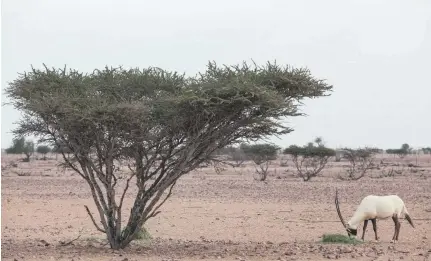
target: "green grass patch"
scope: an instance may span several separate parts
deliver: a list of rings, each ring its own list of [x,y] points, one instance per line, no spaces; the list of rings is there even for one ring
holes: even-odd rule
[[[153,239],[151,235],[147,230],[145,227],[142,227],[138,232],[135,237],[136,240],[140,240],[151,241],[149,240]]]
[[[150,233],[149,233],[145,227],[141,227],[138,232],[135,234],[134,239],[134,240],[143,241],[151,241],[153,238]],[[128,229],[129,228],[125,228],[123,231],[124,234],[125,232],[124,230]]]
[[[340,234],[324,234],[322,238],[322,243],[330,243],[349,244],[360,244],[364,242],[355,238],[349,238],[348,236]]]

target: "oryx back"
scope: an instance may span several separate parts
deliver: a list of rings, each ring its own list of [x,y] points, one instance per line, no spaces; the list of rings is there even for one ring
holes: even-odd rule
[[[369,219],[377,218],[378,219],[386,219],[392,217],[395,213],[399,218],[403,213],[404,209],[404,203],[401,198],[396,195],[380,196],[372,195],[364,197],[357,209],[357,215],[362,215],[364,220]]]

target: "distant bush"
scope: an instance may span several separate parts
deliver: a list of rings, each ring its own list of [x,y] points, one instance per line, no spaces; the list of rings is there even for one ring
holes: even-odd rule
[[[407,155],[411,153],[412,149],[413,148],[410,148],[409,144],[405,143],[403,144],[402,144],[401,148],[395,149],[387,149],[386,152],[387,154],[396,155],[401,158],[403,158]]]
[[[52,149],[48,146],[44,145],[41,145],[36,148],[36,152],[41,154],[43,155],[43,159],[46,160],[46,154],[50,152],[51,150]]]
[[[13,139],[13,145],[5,150],[7,154],[25,154],[26,158],[24,160],[25,162],[29,162],[31,156],[34,152],[34,145],[33,141],[26,141],[24,137],[19,137],[21,138],[17,138]]]
[[[223,155],[227,155],[229,161],[231,161],[235,162],[234,166],[237,167],[238,167],[242,166],[244,162],[248,160],[248,158],[247,156],[241,148],[233,147],[225,147],[223,151]]]
[[[378,152],[378,150],[374,148],[361,148],[357,149],[346,148],[342,149],[342,151],[344,160],[345,158],[350,164],[346,171],[346,176],[339,176],[340,179],[347,180],[358,180],[363,177],[364,177],[368,170],[375,168],[374,161],[375,156]]]
[[[330,157],[335,156],[335,150],[325,147],[322,143],[321,139],[319,138],[315,140],[316,146],[311,142],[306,145],[307,146],[300,147],[296,145],[292,145],[284,150],[283,153],[286,154],[291,155],[293,161],[297,169],[299,175],[304,181],[308,181],[312,178],[317,176],[323,169],[326,165]]]
[[[259,181],[265,181],[267,177],[268,172],[268,168],[271,160],[275,160],[277,157],[277,153],[280,148],[277,146],[270,144],[259,144],[249,145],[242,143],[240,148],[248,158],[252,160],[256,165],[256,172],[259,176]]]
[[[5,150],[7,154],[22,154],[24,153],[25,139],[24,137],[20,137],[22,138],[17,138],[13,139],[12,143],[13,143],[11,147],[10,147]]]

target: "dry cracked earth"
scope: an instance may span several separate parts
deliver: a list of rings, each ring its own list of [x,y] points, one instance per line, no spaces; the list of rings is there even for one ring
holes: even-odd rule
[[[366,177],[358,181],[342,181],[336,178],[342,172],[346,162],[330,162],[320,177],[304,182],[296,176],[291,161],[289,166],[280,166],[278,161],[273,162],[267,182],[256,181],[253,177],[254,168],[251,164],[235,169],[229,168],[219,174],[210,168],[201,169],[182,177],[174,189],[173,196],[163,205],[161,214],[150,220],[146,227],[154,239],[134,242],[127,250],[113,251],[108,248],[104,235],[95,229],[83,206],[88,205],[92,212],[96,211],[87,185],[79,176],[56,166],[57,160],[33,160],[29,163],[20,162],[16,156],[2,155],[2,184],[1,255],[3,260],[113,260],[123,261],[144,260],[329,260],[431,260],[431,155],[420,156],[416,167],[406,168],[394,177],[380,177],[379,170],[375,170]],[[337,187],[340,194],[340,207],[345,219],[349,218],[362,198],[369,194],[397,194],[403,198],[415,224],[415,230],[402,218],[399,242],[395,244],[390,243],[394,229],[392,220],[379,220],[377,224],[380,240],[375,242],[371,224],[367,230],[365,243],[359,245],[323,244],[318,241],[324,233],[345,233],[334,207],[334,194]],[[417,163],[415,158],[402,159],[404,165],[410,162]],[[130,208],[133,196],[128,196],[126,208]],[[385,161],[402,161],[396,158],[389,158]]]

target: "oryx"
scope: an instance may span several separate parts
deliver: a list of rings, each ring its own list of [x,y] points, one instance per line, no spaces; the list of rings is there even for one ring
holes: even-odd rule
[[[401,224],[399,219],[403,214],[407,220],[414,229],[414,226],[412,220],[402,199],[396,195],[379,196],[373,195],[369,195],[363,198],[356,210],[354,214],[349,221],[345,223],[340,211],[338,197],[338,190],[336,190],[335,203],[338,215],[347,232],[349,237],[355,237],[357,234],[357,228],[362,221],[364,222],[362,235],[361,239],[364,240],[365,231],[369,220],[371,220],[373,225],[373,229],[375,233],[375,239],[378,241],[376,219],[386,219],[391,217],[395,225],[395,231],[392,240],[393,242],[398,241],[398,238]]]

